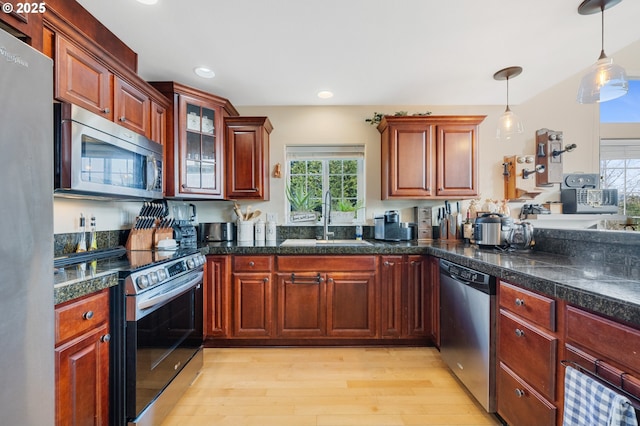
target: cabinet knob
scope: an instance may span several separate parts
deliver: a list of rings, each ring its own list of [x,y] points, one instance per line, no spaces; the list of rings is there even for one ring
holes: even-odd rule
[[[516,396],[519,398],[521,398],[525,396],[525,392],[523,390],[516,388],[515,391]]]
[[[83,319],[88,320],[92,319],[94,315],[94,312],[92,311],[86,311],[82,316]]]
[[[263,278],[263,282],[265,283],[269,282],[269,278],[268,277],[264,277],[266,278]]]
[[[437,189],[440,191],[443,191],[444,189],[445,188],[441,187]]]
[[[111,112],[110,109],[111,108],[105,108],[101,111],[105,114],[109,114]]]
[[[384,261],[383,265],[387,267],[390,266],[390,262],[388,261]]]
[[[249,264],[250,267],[254,267],[255,265],[254,261],[250,261]]]
[[[516,306],[524,306],[525,304],[525,303],[524,299],[516,298],[515,301]]]
[[[123,116],[119,118],[119,121],[122,122],[126,122],[126,117]]]
[[[100,339],[100,341],[104,343],[108,343],[109,342],[111,338],[110,334],[105,334],[107,335],[103,335]]]
[[[519,329],[516,329],[515,332],[516,336],[520,337],[524,337],[525,334],[523,330]]]

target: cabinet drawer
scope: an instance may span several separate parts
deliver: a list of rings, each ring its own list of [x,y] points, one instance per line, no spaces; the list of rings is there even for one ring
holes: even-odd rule
[[[93,328],[107,321],[109,313],[109,296],[107,291],[104,290],[100,292],[79,300],[73,301],[55,308],[55,328],[56,332],[55,341],[56,345],[81,335]]]
[[[525,383],[521,378],[502,363],[500,363],[497,382],[498,396],[498,412],[508,424],[525,426],[552,425],[556,425],[556,416],[557,408]]]
[[[554,300],[546,297],[512,285],[501,281],[499,289],[499,301],[500,307],[507,309],[515,314],[551,331],[556,331],[556,304]]]
[[[521,320],[504,310],[500,310],[499,327],[499,358],[540,393],[551,400],[555,400],[557,345],[557,339],[550,335]]]
[[[267,272],[271,271],[273,267],[273,256],[234,256],[233,261],[233,272],[256,272],[260,271]]]
[[[640,331],[568,305],[566,311],[566,327],[567,341],[571,341],[592,352],[599,357],[604,357],[640,373],[638,362],[638,354],[640,354]]]
[[[309,271],[313,272],[320,271],[343,272],[372,271],[376,270],[376,256],[351,256],[347,255],[343,256],[303,256],[277,256],[278,272],[300,272]]]

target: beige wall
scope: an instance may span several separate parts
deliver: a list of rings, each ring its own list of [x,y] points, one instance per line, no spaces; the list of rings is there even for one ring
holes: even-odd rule
[[[505,106],[361,106],[307,107],[267,106],[237,107],[242,115],[268,115],[274,127],[271,137],[271,170],[276,163],[284,164],[284,149],[287,144],[344,143],[364,144],[366,148],[366,194],[367,220],[389,209],[400,209],[403,220],[412,220],[409,214],[411,206],[424,205],[440,206],[440,202],[396,201],[380,201],[380,136],[377,129],[364,121],[377,111],[392,114],[398,111],[419,112],[430,111],[435,115],[487,115],[480,128],[480,194],[482,198],[503,199],[502,159],[504,155],[535,154],[535,131],[541,127],[563,132],[566,143],[576,143],[579,148],[564,157],[564,172],[598,172],[598,144],[600,133],[598,105],[579,105],[575,100],[581,74],[577,74],[520,105],[512,105],[512,109],[524,121],[525,133],[521,138],[506,144],[495,139],[495,125]],[[114,203],[62,200],[56,200],[54,208],[54,233],[73,232],[77,231],[77,218],[82,211],[87,217],[92,213],[96,214],[99,229],[129,228],[140,203]],[[267,202],[243,202],[266,212],[278,213],[279,224],[285,219],[284,179],[271,178],[271,200]],[[235,220],[230,203],[222,201],[197,202],[198,220],[202,222]],[[640,42],[614,54],[615,61],[626,68],[630,75],[640,76]],[[559,200],[559,185],[554,185],[537,197],[536,202]],[[640,132],[635,125],[624,132],[640,138]],[[512,215],[516,214],[521,204],[512,204]]]

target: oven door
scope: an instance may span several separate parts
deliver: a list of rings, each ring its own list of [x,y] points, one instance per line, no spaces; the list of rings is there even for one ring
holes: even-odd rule
[[[203,340],[202,269],[180,278],[198,276],[200,280],[186,279],[190,284],[177,294],[173,292],[169,298],[160,298],[160,304],[149,308],[145,313],[136,320],[127,320],[126,335],[127,354],[125,359],[127,372],[126,413],[129,420],[136,419],[162,392],[181,371],[186,364],[195,356],[202,346]]]

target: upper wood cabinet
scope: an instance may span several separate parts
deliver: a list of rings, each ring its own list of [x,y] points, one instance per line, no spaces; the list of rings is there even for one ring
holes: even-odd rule
[[[273,128],[267,117],[228,117],[224,120],[225,125],[226,189],[226,199],[252,199],[269,200],[270,196],[269,163],[269,136]]]
[[[477,196],[478,191],[477,179],[478,173],[478,126],[486,116],[384,116],[378,128],[381,134],[381,157],[382,199],[404,199]]]
[[[44,2],[33,3],[25,2],[20,4],[20,8],[16,2],[8,1],[0,1],[0,5],[3,11],[0,15],[0,22],[6,24],[3,28],[12,34],[38,50],[42,50],[42,15],[47,6]],[[7,9],[5,9],[5,3],[13,6],[11,12],[7,13]],[[31,13],[24,12],[28,8]]]
[[[55,79],[54,94],[57,99],[75,104],[113,121],[113,75],[106,66],[100,63],[85,51],[59,35],[58,35],[55,39]]]
[[[175,82],[153,82],[152,85],[169,99],[171,104],[167,114],[166,168],[166,195],[187,198],[210,199],[220,199],[224,198],[223,161],[223,121],[225,117],[239,114],[228,100]]]
[[[146,82],[140,81],[135,77],[114,72],[109,65],[97,59],[95,54],[73,42],[62,35],[46,30],[45,35],[47,40],[55,46],[45,51],[53,53],[54,63],[55,82],[54,96],[58,100],[75,104],[115,122],[135,132],[143,135],[161,144],[165,143],[166,130],[162,129],[166,126],[165,110],[169,102],[158,93],[154,96],[150,93],[155,91]]]

